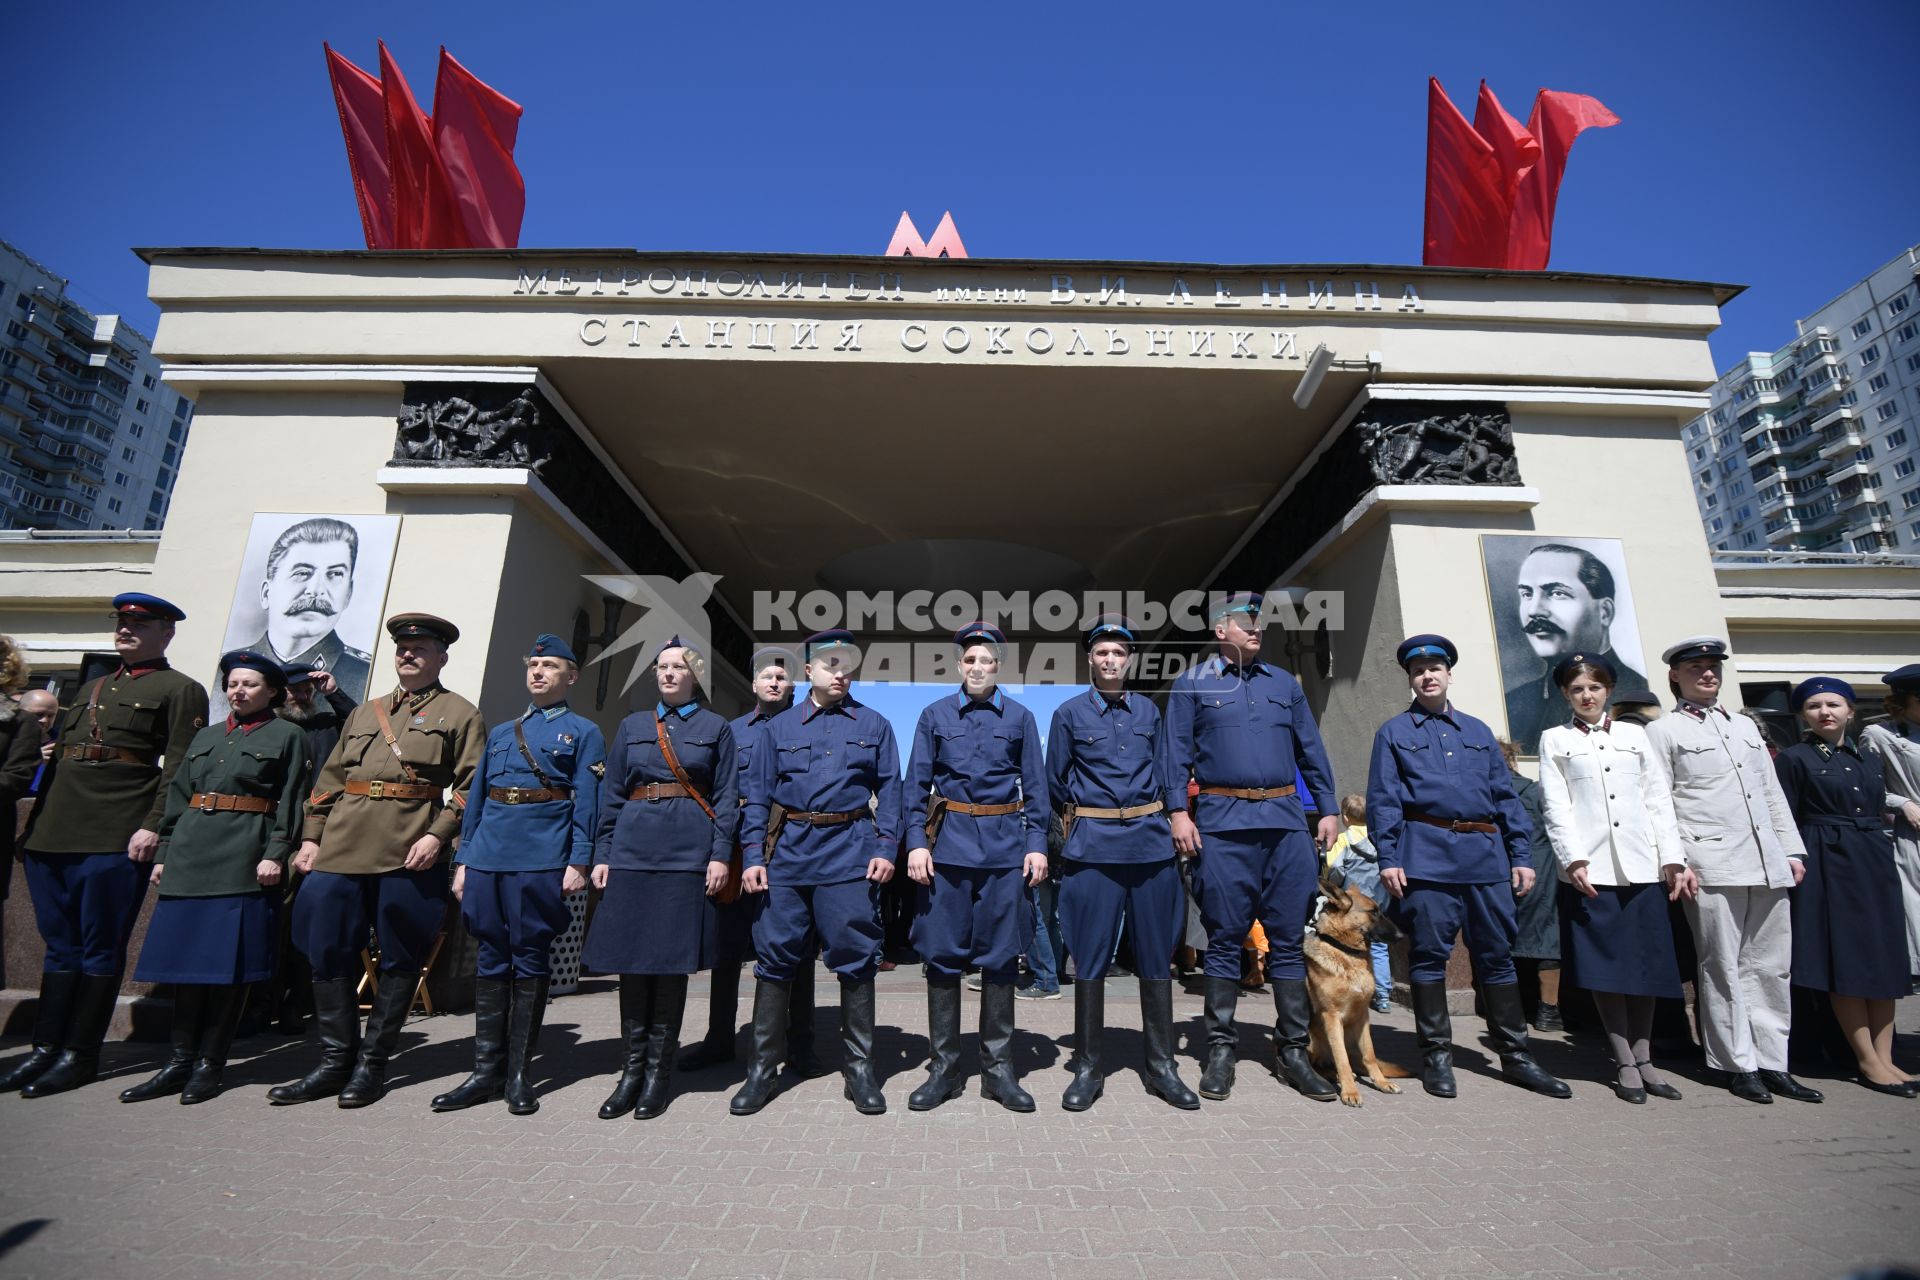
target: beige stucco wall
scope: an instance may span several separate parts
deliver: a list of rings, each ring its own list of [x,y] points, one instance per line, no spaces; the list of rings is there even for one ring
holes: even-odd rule
[[[1406,705],[1406,684],[1393,660],[1394,650],[1403,634],[1398,568],[1389,524],[1379,520],[1315,564],[1299,586],[1343,593],[1344,626],[1331,635],[1331,679],[1322,679],[1316,671],[1302,671],[1302,681],[1317,715],[1340,794],[1365,793],[1373,734],[1381,723]]]

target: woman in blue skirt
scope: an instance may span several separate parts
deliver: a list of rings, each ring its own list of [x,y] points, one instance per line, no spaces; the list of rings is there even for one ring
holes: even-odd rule
[[[1863,753],[1848,733],[1854,715],[1855,691],[1845,680],[1818,676],[1795,687],[1789,700],[1807,728],[1804,740],[1780,753],[1774,764],[1807,852],[1805,877],[1792,892],[1793,985],[1827,993],[1835,1016],[1859,1064],[1858,1082],[1870,1090],[1909,1099],[1920,1089],[1892,1060],[1895,1001],[1910,993],[1900,879],[1892,836],[1885,823],[1885,784],[1881,760],[1872,752]]]
[[[1682,1095],[1655,1070],[1649,1058],[1656,999],[1683,995],[1668,917],[1668,902],[1698,891],[1694,874],[1686,865],[1671,798],[1643,728],[1611,719],[1606,706],[1617,675],[1605,658],[1576,654],[1557,665],[1551,675],[1573,709],[1570,721],[1543,731],[1539,748],[1543,816],[1560,870],[1558,897],[1561,963],[1569,981],[1591,993],[1615,1058],[1615,1094],[1627,1103],[1644,1104],[1650,1095],[1675,1101]]]
[[[274,712],[285,696],[285,676],[276,662],[256,652],[234,650],[219,663],[230,713],[224,722],[207,726],[194,737],[170,787],[151,879],[159,896],[134,976],[138,981],[175,984],[171,1058],[154,1077],[119,1094],[122,1103],[178,1094],[185,1105],[216,1097],[248,985],[271,978],[275,965],[275,902],[289,856],[299,842],[309,762],[306,733]]]
[[[714,966],[721,920],[712,896],[725,887],[738,818],[736,750],[729,722],[699,698],[705,671],[704,656],[675,637],[654,659],[658,704],[622,720],[607,753],[591,881],[602,893],[582,954],[582,966],[596,973],[618,973],[624,1060],[619,1080],[598,1114],[605,1120],[631,1113],[641,1120],[662,1115],[671,1100],[671,1075],[678,1049],[689,975]]]

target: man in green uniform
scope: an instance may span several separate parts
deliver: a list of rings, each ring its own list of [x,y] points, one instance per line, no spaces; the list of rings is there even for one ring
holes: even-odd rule
[[[202,685],[170,667],[164,654],[184,613],[166,600],[139,592],[116,596],[114,645],[122,663],[113,674],[96,679],[63,718],[54,755],[23,841],[25,874],[46,948],[33,1050],[0,1078],[0,1088],[36,1098],[77,1088],[96,1079],[99,1051],[114,1009],[131,932],[144,898],[165,810],[166,790],[194,735],[207,724],[208,694]]]
[[[308,801],[304,838],[293,865],[307,877],[294,903],[292,934],[313,969],[315,1015],[324,1052],[321,1064],[301,1080],[268,1091],[278,1106],[336,1096],[341,1107],[363,1107],[383,1097],[387,1064],[408,1014],[422,970],[445,923],[450,884],[443,857],[459,830],[467,793],[484,751],[487,730],[477,708],[438,681],[459,629],[432,614],[408,613],[390,618],[386,627],[394,642],[398,687],[353,709]],[[362,1039],[355,991],[369,926],[377,932],[380,950],[378,990]]]

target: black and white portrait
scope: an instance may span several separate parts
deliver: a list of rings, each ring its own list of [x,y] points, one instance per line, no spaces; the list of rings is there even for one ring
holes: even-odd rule
[[[343,691],[358,701],[366,698],[371,672],[371,649],[378,633],[400,516],[257,513],[254,517],[226,631],[224,650],[249,647],[286,664],[299,663],[330,672]]]
[[[1648,685],[1622,545],[1618,539],[1556,538],[1534,535],[1482,535],[1483,558],[1498,642],[1509,734],[1524,754],[1535,755],[1541,731],[1570,717],[1570,708],[1551,679],[1552,668],[1565,658],[1579,654],[1606,659],[1618,674],[1617,690],[1647,690]]]

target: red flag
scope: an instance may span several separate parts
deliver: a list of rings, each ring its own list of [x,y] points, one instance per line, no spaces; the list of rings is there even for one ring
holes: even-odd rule
[[[517,248],[525,204],[525,183],[512,157],[522,107],[478,79],[442,47],[432,117],[433,140],[449,186],[449,195],[469,246],[492,248]]]
[[[1498,198],[1508,211],[1505,221],[1510,225],[1517,190],[1525,176],[1534,168],[1539,158],[1540,146],[1535,137],[1507,112],[1487,84],[1481,81],[1474,123],[1475,132],[1490,144],[1499,166]]]
[[[1443,91],[1437,79],[1430,77],[1428,157],[1423,263],[1430,266],[1504,267],[1511,211],[1501,195],[1504,181],[1501,162],[1493,144],[1476,132]]]
[[[387,150],[392,177],[395,214],[395,248],[469,248],[460,219],[454,209],[446,174],[434,147],[429,117],[420,110],[396,62],[383,42],[379,43]]]
[[[1519,185],[1513,214],[1507,265],[1516,269],[1543,270],[1548,264],[1558,191],[1573,142],[1584,129],[1610,127],[1619,123],[1619,117],[1592,96],[1541,89],[1536,99],[1527,129],[1539,141],[1540,161]]]
[[[365,240],[369,249],[396,248],[392,183],[386,146],[382,87],[380,81],[322,43],[340,119]]]

